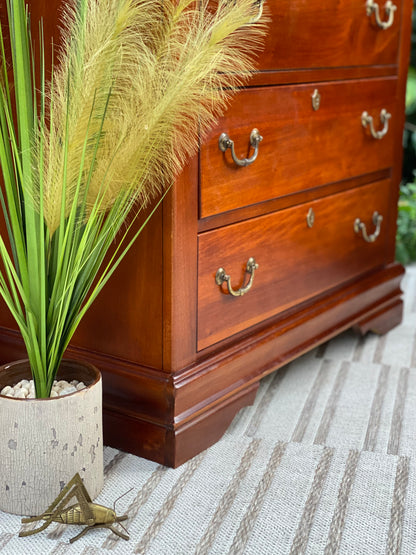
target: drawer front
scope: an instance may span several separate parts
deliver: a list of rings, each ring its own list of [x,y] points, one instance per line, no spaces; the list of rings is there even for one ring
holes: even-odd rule
[[[390,167],[393,163],[394,143],[393,127],[397,118],[397,79],[385,78],[290,86],[246,89],[240,93],[201,149],[200,214],[202,218],[305,190]],[[234,144],[236,160],[252,157],[254,150],[250,146],[250,133],[256,127],[263,138],[259,144],[257,158],[249,165],[242,167],[233,161],[230,147],[223,152],[219,149],[219,139],[222,133],[227,133]],[[382,109],[392,115],[388,122],[390,129],[381,140],[372,137],[368,125],[365,129],[362,124],[362,115],[365,111],[374,118],[373,126],[375,131],[383,130],[385,125],[379,120]],[[317,89],[320,99],[319,108],[314,111],[311,98]]]
[[[379,20],[381,24],[390,23],[389,19],[392,17],[392,25],[384,30],[377,24],[375,13],[368,15],[365,0],[273,0],[266,0],[267,11],[271,16],[270,30],[267,37],[265,50],[260,56],[260,70],[267,70],[346,67],[377,65],[397,64],[402,4],[401,0],[394,0],[396,8],[391,16],[384,11],[385,0],[376,0],[380,8]]]
[[[337,194],[328,196],[315,201],[204,233],[199,236],[198,249],[198,350],[202,349],[247,328],[383,263],[385,251],[387,214],[389,205],[390,180],[385,180]],[[215,282],[218,268],[223,268],[226,274],[230,276],[230,284],[233,290],[245,287],[252,277],[252,286],[243,296],[235,297],[229,293],[225,282],[219,285]],[[375,211],[384,216],[378,237],[372,242],[365,241],[361,230],[354,231],[354,221],[358,218],[364,223],[369,240],[377,227],[373,221],[373,215]],[[245,271],[247,262],[253,256],[258,267],[252,276]],[[309,216],[309,226],[307,220],[311,209],[314,214],[314,223]]]

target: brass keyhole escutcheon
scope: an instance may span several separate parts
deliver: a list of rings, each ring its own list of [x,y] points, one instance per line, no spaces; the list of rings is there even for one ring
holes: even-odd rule
[[[315,214],[313,208],[310,208],[309,210],[306,218],[308,227],[311,228],[313,227],[315,220]]]
[[[314,111],[315,111],[319,110],[321,101],[321,96],[318,90],[319,89],[315,89],[312,95],[312,106]]]

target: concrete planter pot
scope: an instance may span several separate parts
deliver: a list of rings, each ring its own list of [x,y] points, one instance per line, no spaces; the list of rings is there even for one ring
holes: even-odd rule
[[[74,380],[83,381],[87,387],[69,395],[47,399],[16,399],[0,395],[0,510],[11,513],[23,515],[38,515],[45,511],[69,480],[78,472],[83,480],[92,498],[98,496],[103,484],[102,395],[101,375],[95,367],[87,363],[68,360],[63,360],[57,379]],[[13,385],[23,379],[30,379],[29,361],[18,361],[0,367],[0,390],[7,385]]]

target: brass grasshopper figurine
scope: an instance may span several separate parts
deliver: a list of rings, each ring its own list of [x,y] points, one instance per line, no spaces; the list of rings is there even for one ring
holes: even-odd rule
[[[114,533],[125,540],[129,540],[129,536],[114,528],[112,524],[121,522],[127,519],[128,515],[117,516],[115,512],[115,507],[111,509],[101,505],[93,503],[78,473],[69,482],[57,497],[44,513],[38,516],[22,519],[22,523],[29,523],[41,520],[46,520],[41,526],[33,530],[21,531],[18,536],[28,536],[39,532],[43,530],[53,522],[70,525],[75,524],[87,526],[81,532],[69,540],[72,543],[81,537],[87,532],[92,529],[99,528],[108,528]],[[75,496],[79,502],[66,508],[66,506],[69,500]]]

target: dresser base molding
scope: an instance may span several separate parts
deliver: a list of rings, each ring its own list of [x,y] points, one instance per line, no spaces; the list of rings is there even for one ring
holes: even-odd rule
[[[194,456],[208,448],[220,439],[236,415],[241,409],[254,403],[259,384],[256,382],[225,398],[201,414],[196,413],[192,419],[184,423],[162,426],[158,423],[145,421],[132,415],[123,414],[118,410],[112,410],[104,408],[103,418],[104,428],[104,444],[109,445],[170,467],[176,468]]]
[[[351,327],[364,334],[370,331],[383,334],[401,322],[403,307],[400,285],[404,270],[399,264],[392,264],[315,300],[278,319],[271,320],[225,347],[215,350],[194,364],[175,373],[147,368],[136,364],[75,347],[69,349],[69,356],[87,359],[99,367],[103,375],[104,401],[104,440],[106,444],[169,466],[176,467],[218,441],[242,407],[253,404],[260,379],[311,349]],[[3,328],[0,332],[1,363],[24,357],[23,345],[17,332]]]
[[[400,299],[395,299],[394,301],[383,306],[376,311],[370,314],[364,319],[359,322],[354,326],[354,330],[364,335],[370,331],[377,334],[382,335],[386,333],[396,326],[400,324],[402,320],[403,308],[403,301]]]
[[[167,466],[177,467],[213,444],[223,435],[240,409],[253,403],[260,379],[321,343],[352,327],[363,333],[372,330],[378,333],[385,333],[401,322],[403,306],[400,285],[404,269],[398,265],[393,265],[327,296],[302,310],[264,328],[215,355],[172,376],[171,409],[171,422],[151,421],[129,414],[124,414],[120,408],[104,409],[105,443],[156,461]]]

